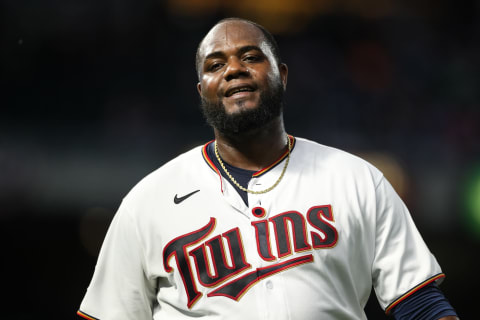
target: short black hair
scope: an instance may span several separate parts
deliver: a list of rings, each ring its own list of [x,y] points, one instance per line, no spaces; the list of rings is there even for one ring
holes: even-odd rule
[[[241,18],[235,17],[228,17],[230,18],[225,18],[217,22],[210,30],[220,24],[231,21],[238,21],[247,23],[252,25],[259,29],[262,33],[266,40],[271,50],[275,60],[277,64],[281,64],[281,60],[279,47],[275,39],[271,33],[265,28],[259,24],[249,20]],[[200,49],[202,45],[205,38],[205,36],[200,42],[197,48],[195,64],[198,77],[200,80]]]

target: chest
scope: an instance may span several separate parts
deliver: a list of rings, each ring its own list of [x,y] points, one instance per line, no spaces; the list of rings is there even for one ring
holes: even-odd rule
[[[360,243],[371,241],[371,227],[364,208],[359,204],[346,203],[345,197],[336,197],[329,191],[306,189],[302,193],[292,194],[284,192],[282,196],[271,195],[254,195],[249,198],[250,206],[246,206],[234,190],[226,190],[223,194],[219,192],[200,190],[179,203],[172,201],[170,205],[158,206],[158,212],[151,215],[144,235],[153,269],[160,275],[176,274],[181,279],[187,291],[190,303],[194,303],[195,297],[199,296],[199,288],[208,288],[210,295],[227,295],[233,299],[238,299],[245,290],[263,277],[306,264],[321,265],[325,267],[346,264],[359,253]],[[233,282],[229,280],[241,279]]]

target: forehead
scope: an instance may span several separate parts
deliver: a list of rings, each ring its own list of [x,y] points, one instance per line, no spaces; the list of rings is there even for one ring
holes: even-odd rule
[[[249,23],[241,21],[229,21],[220,24],[211,29],[203,41],[200,50],[200,54],[202,58],[213,52],[223,52],[232,49],[238,48],[249,45],[257,46],[264,51],[268,49],[263,33],[255,26]]]

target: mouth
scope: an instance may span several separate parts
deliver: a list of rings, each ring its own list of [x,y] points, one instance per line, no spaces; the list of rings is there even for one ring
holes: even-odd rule
[[[234,86],[226,90],[225,95],[225,97],[230,97],[236,94],[241,93],[246,93],[255,91],[255,88],[249,85],[237,85],[239,86]]]

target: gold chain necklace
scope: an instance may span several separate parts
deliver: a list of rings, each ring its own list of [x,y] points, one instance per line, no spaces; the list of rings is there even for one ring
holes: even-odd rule
[[[215,154],[217,159],[220,164],[221,167],[226,174],[235,185],[236,186],[241,190],[248,193],[257,194],[263,194],[268,192],[275,188],[280,182],[282,179],[284,175],[289,162],[291,149],[291,142],[289,137],[287,135],[287,139],[288,151],[287,158],[284,165],[283,169],[279,177],[275,183],[270,187],[264,190],[260,191],[248,190],[250,189],[245,188],[239,184],[229,172],[226,168],[219,155],[217,145],[217,141],[215,141],[214,150],[215,148]]]

